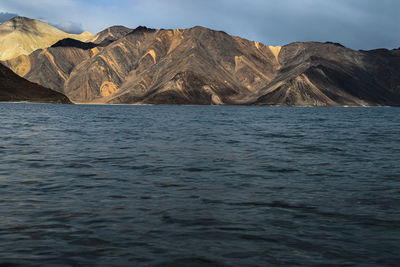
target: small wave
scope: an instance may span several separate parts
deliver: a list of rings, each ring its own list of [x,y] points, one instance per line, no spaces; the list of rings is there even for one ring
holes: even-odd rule
[[[159,267],[185,267],[189,266],[194,267],[228,267],[229,265],[224,264],[215,260],[213,260],[205,258],[195,257],[191,257],[193,258],[181,258],[165,261],[154,265],[154,266]]]
[[[170,224],[178,224],[182,226],[210,226],[227,225],[227,223],[225,222],[210,218],[201,218],[185,219],[175,218],[171,216],[166,213],[162,214],[162,219],[165,223]]]
[[[278,201],[272,202],[260,202],[254,201],[256,202],[229,203],[226,204],[237,206],[254,206],[276,208],[287,209],[298,210],[305,213],[311,213],[327,217],[333,217],[350,221],[352,221],[355,223],[365,225],[371,225],[390,226],[392,227],[397,224],[400,228],[400,221],[396,220],[384,220],[376,218],[370,216],[353,214],[346,214],[337,212],[323,211],[316,208],[317,207],[302,205],[295,205],[283,202]]]
[[[197,168],[187,168],[183,169],[184,171],[193,172],[203,172],[204,170],[205,169]]]
[[[103,239],[97,238],[78,238],[80,239],[76,239],[69,242],[72,245],[84,246],[89,247],[103,247],[110,246],[112,243]]]

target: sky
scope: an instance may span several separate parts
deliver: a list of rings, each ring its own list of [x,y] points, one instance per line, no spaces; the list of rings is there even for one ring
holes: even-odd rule
[[[187,28],[199,25],[222,31],[254,41],[258,41],[268,45],[283,45],[297,41],[326,41],[337,42],[354,49],[395,48],[400,48],[400,0],[33,0],[0,0],[0,22],[8,19],[15,14],[41,20],[73,33],[84,31],[96,33],[112,25],[122,25],[132,28],[142,25],[153,28],[173,29],[178,28]]]

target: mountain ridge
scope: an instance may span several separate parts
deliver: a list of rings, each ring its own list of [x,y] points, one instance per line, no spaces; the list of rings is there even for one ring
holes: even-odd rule
[[[27,56],[22,56],[3,62],[20,75],[34,82],[45,85],[65,94],[77,103],[145,104],[176,104],[293,105],[316,106],[355,106],[400,105],[400,61],[398,50],[387,50],[355,51],[333,42],[296,42],[280,47],[267,46],[263,44],[199,26],[191,28],[170,30],[154,29],[140,26],[133,30],[122,26],[113,26],[97,34],[91,41],[93,45],[87,47],[88,43],[76,42],[56,47],[50,47],[38,50]]]
[[[19,17],[17,16],[8,21],[4,22],[0,25],[0,60],[8,60],[23,55],[28,55],[38,49],[49,47],[58,41],[65,38],[71,38],[83,41],[87,41],[93,38],[93,35],[87,32],[78,35],[76,34],[68,34],[59,29],[44,22],[24,17]]]

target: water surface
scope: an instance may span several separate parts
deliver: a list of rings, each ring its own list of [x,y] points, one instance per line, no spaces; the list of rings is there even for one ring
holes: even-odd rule
[[[216,266],[317,265],[397,265],[400,260],[400,108],[303,108],[269,107],[111,106],[24,104],[3,104],[0,111],[0,263],[98,266],[120,265],[143,266]]]

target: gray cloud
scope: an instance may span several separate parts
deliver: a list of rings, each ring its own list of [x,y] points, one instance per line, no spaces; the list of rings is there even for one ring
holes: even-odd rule
[[[2,23],[11,19],[19,15],[17,14],[5,12],[0,12],[0,23]]]
[[[184,28],[200,25],[219,30],[223,30],[231,34],[262,42],[269,45],[282,45],[296,41],[328,41],[339,42],[346,46],[356,49],[371,49],[381,47],[392,48],[400,46],[400,0],[246,0],[167,0],[41,0],[2,0],[0,4],[0,10],[21,14],[32,18],[43,17],[54,24],[61,25],[67,21],[71,21],[94,33],[112,25],[124,25],[130,27],[144,25],[155,28]]]
[[[83,32],[84,30],[82,24],[68,21],[69,22],[65,22],[57,24],[50,24],[64,31],[65,32],[73,34],[79,34]]]

